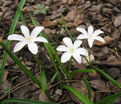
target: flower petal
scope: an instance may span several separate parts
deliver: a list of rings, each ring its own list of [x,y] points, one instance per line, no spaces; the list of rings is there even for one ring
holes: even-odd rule
[[[17,34],[11,34],[13,35],[9,35],[7,39],[10,40],[15,40],[20,41],[24,41],[26,39],[22,36]]]
[[[22,49],[27,43],[22,41],[23,42],[18,42],[15,46],[13,51],[16,52]]]
[[[48,42],[44,37],[38,36],[40,37],[35,37],[37,38],[33,39],[34,42],[38,41],[36,42],[43,42],[48,43]]]
[[[88,42],[90,49],[93,45],[94,39],[88,39]]]
[[[30,37],[30,33],[28,27],[27,27],[23,25],[20,26],[22,27],[20,27],[22,32],[25,37]]]
[[[45,28],[41,26],[36,26],[33,30],[31,34],[31,38],[37,37],[40,32]]]
[[[73,44],[72,41],[69,37],[64,37],[66,38],[63,38],[64,43],[68,46],[66,47],[72,47]]]
[[[69,59],[70,61],[71,55],[71,54],[67,52],[65,53],[63,53],[61,57],[61,62],[64,63],[68,61]]]
[[[88,56],[88,51],[86,49],[82,48],[79,48],[74,52],[84,56]]]
[[[68,51],[68,48],[67,47],[63,45],[59,45],[56,49],[58,51]]]
[[[95,30],[97,31],[94,31],[93,35],[96,36],[102,33],[104,33],[104,32],[100,30]]]
[[[94,28],[93,30],[93,26],[89,26],[88,29],[88,34],[93,34]]]
[[[93,39],[100,41],[104,43],[105,41],[102,37],[98,36]]]
[[[73,56],[76,61],[80,64],[81,62],[81,57],[78,53],[74,53]]]
[[[88,37],[88,35],[85,35],[81,34],[76,38],[79,39],[87,39]]]
[[[86,30],[84,28],[78,27],[75,29],[85,35],[87,35],[88,34]]]
[[[32,54],[37,54],[38,50],[38,47],[36,43],[29,43],[28,46],[28,48]]]
[[[74,43],[74,47],[77,48],[82,44],[82,41],[80,40],[76,40]]]

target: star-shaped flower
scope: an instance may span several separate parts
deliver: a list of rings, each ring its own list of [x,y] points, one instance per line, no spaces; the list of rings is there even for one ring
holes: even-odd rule
[[[88,42],[90,49],[93,45],[94,40],[99,40],[97,41],[105,42],[105,41],[102,37],[98,36],[99,34],[104,33],[104,32],[99,29],[94,31],[93,27],[91,26],[89,26],[87,31],[83,28],[78,27],[75,29],[83,34],[81,34],[76,38],[79,39],[87,39],[88,41]]]
[[[88,56],[88,54],[87,50],[83,48],[79,48],[82,43],[82,41],[81,40],[77,40],[73,43],[75,44],[73,44],[71,39],[69,37],[65,37],[64,39],[63,37],[63,40],[65,44],[66,45],[59,45],[56,50],[59,51],[66,52],[62,54],[61,58],[61,62],[64,63],[68,61],[68,59],[69,61],[72,56],[78,63],[81,63],[81,56],[79,55]]]
[[[38,47],[36,43],[34,42],[46,42],[47,43],[48,42],[44,37],[38,36],[40,32],[45,28],[41,26],[36,26],[31,33],[30,35],[29,29],[25,26],[23,25],[19,28],[21,28],[21,32],[22,32],[24,36],[16,34],[13,34],[8,36],[8,40],[14,40],[19,41],[15,46],[13,51],[16,52],[20,50],[26,45],[28,45],[28,47],[29,51],[33,54],[37,54],[38,50]]]

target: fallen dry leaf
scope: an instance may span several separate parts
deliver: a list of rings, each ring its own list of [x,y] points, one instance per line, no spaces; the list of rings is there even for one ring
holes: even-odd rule
[[[46,19],[42,22],[42,26],[47,27],[52,27],[56,25],[57,24],[53,21],[48,20],[50,19]]]
[[[110,44],[113,40],[111,37],[107,36],[104,37],[105,43],[103,43],[99,41],[94,41],[94,45],[100,46],[108,44]]]

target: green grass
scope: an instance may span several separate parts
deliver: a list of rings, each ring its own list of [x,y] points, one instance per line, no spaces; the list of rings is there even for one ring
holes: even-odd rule
[[[13,34],[15,30],[17,23],[18,23],[21,12],[22,9],[26,1],[27,0],[21,0],[19,4],[16,12],[14,18],[10,27],[10,29],[8,35]],[[4,50],[3,56],[2,65],[1,64],[0,75],[0,85],[2,82],[3,77],[4,73],[4,70],[7,58],[7,54]],[[7,40],[6,45],[8,49],[10,46],[10,44],[11,42]]]

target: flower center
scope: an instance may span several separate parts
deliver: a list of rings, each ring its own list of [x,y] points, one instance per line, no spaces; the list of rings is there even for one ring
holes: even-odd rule
[[[88,35],[88,38],[93,38],[93,35]]]
[[[70,50],[70,53],[74,53],[75,49],[74,48],[70,48],[69,52]]]

